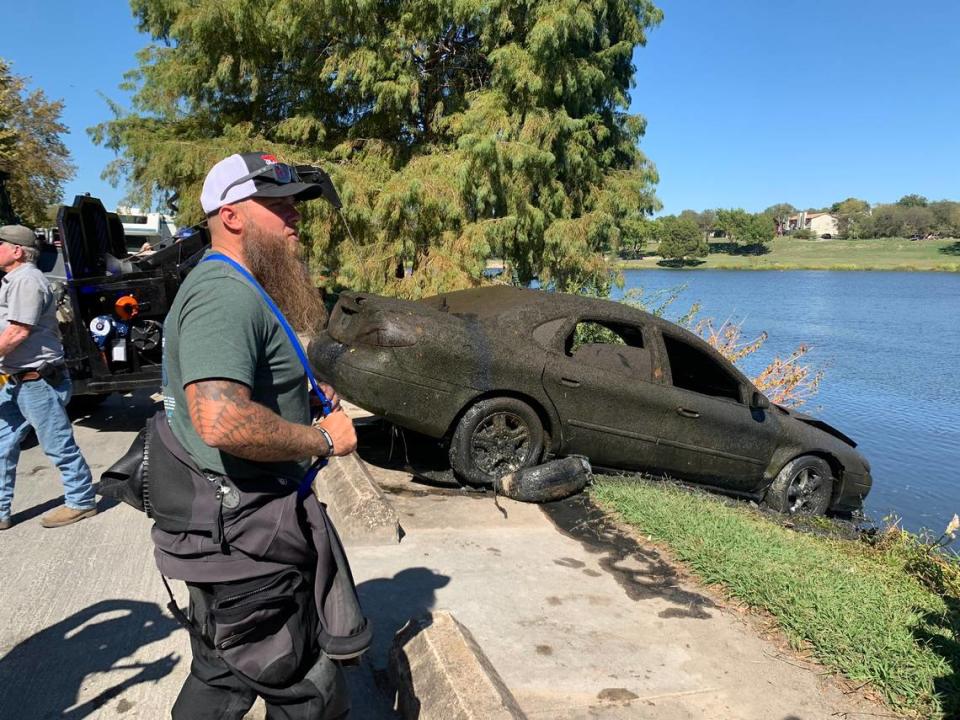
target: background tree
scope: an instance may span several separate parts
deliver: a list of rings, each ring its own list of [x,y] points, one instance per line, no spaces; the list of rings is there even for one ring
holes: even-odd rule
[[[838,230],[841,237],[855,239],[865,237],[864,231],[866,230],[870,211],[870,203],[859,199],[850,197],[845,200],[832,205],[829,211],[837,217]]]
[[[402,0],[390,3],[298,3],[291,0],[226,0],[220,3],[184,3],[179,0],[131,0],[140,28],[160,42],[140,52],[140,68],[129,77],[135,91],[134,112],[93,128],[93,137],[122,155],[107,173],[115,180],[128,180],[135,200],[147,205],[167,191],[181,194],[181,224],[201,219],[197,198],[204,173],[215,160],[234,150],[264,149],[290,161],[317,162],[327,168],[340,192],[352,238],[327,206],[307,207],[303,225],[317,263],[326,264],[335,284],[409,296],[480,283],[486,259],[493,251],[502,256],[520,283],[534,278],[563,290],[606,291],[612,271],[600,250],[642,241],[643,220],[660,206],[652,192],[658,174],[637,146],[646,126],[642,117],[628,114],[633,52],[663,15],[649,0],[530,0],[521,3],[502,0]],[[398,280],[395,269],[407,263],[413,275]]]
[[[796,208],[788,203],[779,203],[769,207],[763,211],[763,214],[772,218],[776,235],[781,235],[786,231],[786,227],[789,217],[797,212]]]
[[[897,201],[897,205],[905,207],[927,207],[928,201],[926,197],[918,194],[909,194],[902,197]]]
[[[62,101],[48,101],[42,90],[27,91],[25,78],[13,74],[7,61],[0,57],[0,173],[7,175],[6,185],[15,212],[23,222],[33,226],[45,224],[47,205],[60,201],[64,182],[73,176],[74,168],[69,161],[69,152],[59,136],[68,130],[60,121],[63,105]]]
[[[728,238],[750,250],[758,253],[763,251],[768,243],[772,240],[775,232],[774,222],[771,216],[761,213],[754,215],[749,213],[742,209],[717,209],[717,227],[723,231]]]
[[[658,253],[664,259],[678,262],[682,264],[690,258],[705,257],[708,253],[709,247],[704,234],[696,222],[691,217],[682,217],[668,216],[659,219],[657,223],[658,229],[657,236],[659,240]]]
[[[898,213],[900,222],[899,235],[905,237],[924,237],[935,232],[936,224],[936,216],[928,206],[912,205],[902,207]]]
[[[678,217],[683,218],[688,218],[694,221],[707,238],[712,233],[715,228],[717,221],[716,211],[710,209],[706,209],[700,212],[687,209],[682,211]]]
[[[936,225],[936,232],[943,237],[960,237],[960,203],[952,201],[943,200],[931,203],[929,207],[934,216]]]
[[[750,216],[749,221],[744,231],[741,241],[755,248],[759,252],[768,245],[775,235],[775,227],[773,219],[769,216],[762,213],[758,213]]]
[[[647,218],[639,218],[630,233],[624,233],[617,251],[620,258],[627,259],[635,259],[642,258],[644,248],[657,242],[657,227],[656,222]]]
[[[746,210],[739,209],[718,209],[716,212],[716,226],[730,241],[739,242],[746,232],[750,217]]]
[[[871,216],[869,227],[870,236],[877,237],[909,237],[918,235],[923,237],[938,230],[938,215],[933,208],[917,204],[898,204],[883,204],[875,207]]]

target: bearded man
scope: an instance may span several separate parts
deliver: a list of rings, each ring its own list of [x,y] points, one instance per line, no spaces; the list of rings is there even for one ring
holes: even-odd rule
[[[256,287],[227,261],[203,261],[187,276],[165,321],[164,402],[170,429],[205,476],[234,483],[229,487],[296,488],[313,458],[348,454],[356,448],[356,434],[331,387],[323,387],[335,410],[313,425],[305,371],[290,339]],[[316,613],[309,570],[302,568],[306,581],[290,583],[290,567],[232,548],[228,527],[223,550],[207,551],[210,540],[153,529],[157,563],[163,575],[185,580],[189,590],[193,659],[190,672],[173,709],[173,718],[242,718],[258,695],[264,697],[270,718],[343,718],[350,709],[340,666],[315,646]],[[200,199],[208,218],[213,252],[228,257],[251,273],[297,331],[311,333],[326,318],[322,301],[300,257],[297,202],[322,197],[322,185],[301,181],[295,169],[264,153],[243,153],[225,158],[209,170]],[[238,656],[254,636],[265,656],[243,665]],[[297,532],[298,517],[287,517],[277,531],[282,535]],[[297,652],[276,654],[276,646],[285,642]],[[258,507],[240,508],[241,513],[257,513]],[[276,622],[277,607],[285,608]]]

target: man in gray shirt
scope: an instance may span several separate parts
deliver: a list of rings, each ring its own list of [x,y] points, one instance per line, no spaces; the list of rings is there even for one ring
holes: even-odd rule
[[[45,453],[60,470],[64,487],[65,505],[43,516],[40,523],[45,527],[61,527],[94,515],[97,511],[91,472],[76,443],[65,407],[71,392],[71,382],[65,368],[63,350],[56,318],[56,303],[46,278],[34,264],[38,254],[37,240],[33,231],[20,225],[0,226],[0,270],[6,273],[0,284],[0,372],[4,381],[0,393],[0,531],[12,527],[11,510],[21,442],[32,426]]]

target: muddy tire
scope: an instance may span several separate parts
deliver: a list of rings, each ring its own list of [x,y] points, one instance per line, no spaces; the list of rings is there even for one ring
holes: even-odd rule
[[[767,491],[764,501],[765,506],[782,513],[791,514],[823,515],[829,507],[833,489],[834,481],[831,469],[827,462],[819,457],[807,455],[796,458],[785,465]]]
[[[526,467],[536,465],[543,455],[545,436],[542,424],[536,412],[527,404],[515,398],[503,397],[484,400],[469,408],[460,420],[452,437],[449,453],[450,463],[459,480],[474,485],[491,486],[496,479]]]

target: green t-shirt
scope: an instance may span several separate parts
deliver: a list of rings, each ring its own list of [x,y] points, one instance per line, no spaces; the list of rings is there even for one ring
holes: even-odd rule
[[[269,408],[288,421],[304,424],[310,424],[310,408],[304,369],[285,331],[256,288],[226,262],[202,262],[191,271],[180,288],[164,324],[164,402],[171,429],[200,467],[233,477],[252,478],[270,475],[299,479],[308,467],[309,461],[257,462],[243,459],[206,445],[192,427],[183,388],[192,382],[208,379],[228,379],[250,387],[253,400]]]

